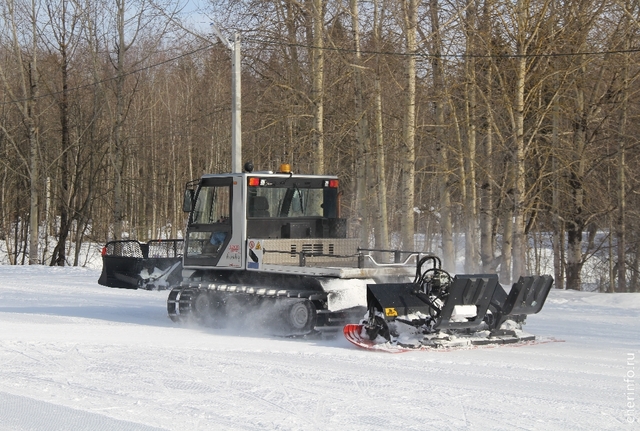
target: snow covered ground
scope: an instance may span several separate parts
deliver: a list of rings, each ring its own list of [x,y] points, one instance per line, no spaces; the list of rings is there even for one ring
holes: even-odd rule
[[[640,294],[604,294],[553,290],[541,314],[528,317],[527,332],[564,341],[529,346],[488,348],[442,352],[379,353],[359,350],[342,339],[316,341],[283,339],[173,324],[166,316],[166,292],[132,291],[106,288],[97,284],[98,270],[77,268],[16,267],[0,265],[0,430],[460,430],[465,429],[482,430],[635,430],[640,428]]]

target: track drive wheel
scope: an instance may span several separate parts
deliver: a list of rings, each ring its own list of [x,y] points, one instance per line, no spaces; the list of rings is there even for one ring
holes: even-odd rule
[[[192,307],[193,313],[197,320],[204,323],[208,322],[211,318],[212,311],[211,302],[208,292],[204,291],[201,291],[196,293],[192,301]]]
[[[310,300],[294,301],[287,309],[286,318],[288,324],[293,331],[297,333],[302,333],[311,331],[315,327],[317,318],[316,308]]]
[[[176,303],[177,298],[179,290],[174,288],[169,294],[167,301],[167,310],[169,318],[174,322],[176,322],[180,320],[177,314],[178,307]]]

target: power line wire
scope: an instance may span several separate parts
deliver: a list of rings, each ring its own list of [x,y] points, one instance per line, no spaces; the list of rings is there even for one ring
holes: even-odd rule
[[[421,52],[410,53],[406,52],[366,50],[360,50],[360,54],[399,56],[403,57],[410,56],[429,58],[456,58],[460,59],[469,58],[533,58],[556,57],[592,56],[603,55],[616,54],[635,53],[640,52],[640,46],[628,49],[600,51],[582,51],[570,53],[543,53],[521,54],[510,54],[506,53],[496,54],[442,54],[438,55]],[[274,45],[295,47],[299,48],[316,49],[329,51],[354,53],[357,51],[353,48],[331,47],[319,47],[307,44],[286,42],[275,40],[252,38],[242,38],[246,40]]]

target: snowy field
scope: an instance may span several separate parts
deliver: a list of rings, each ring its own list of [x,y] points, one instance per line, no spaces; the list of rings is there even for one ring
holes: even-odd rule
[[[564,340],[542,344],[439,352],[380,353],[358,350],[343,339],[314,341],[255,336],[174,324],[166,317],[166,292],[132,291],[106,288],[97,284],[99,272],[95,269],[5,266],[0,266],[0,430],[490,430],[640,430],[640,294],[604,294],[580,292],[552,291],[541,314],[528,317],[527,331],[542,337]]]

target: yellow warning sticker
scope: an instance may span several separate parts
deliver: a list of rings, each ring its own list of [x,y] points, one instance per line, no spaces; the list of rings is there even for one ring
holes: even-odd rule
[[[255,249],[258,250],[262,249],[261,248],[261,246],[259,242],[256,244],[256,245]]]
[[[389,317],[397,317],[398,315],[396,310],[394,309],[396,308],[385,308],[385,315]]]

